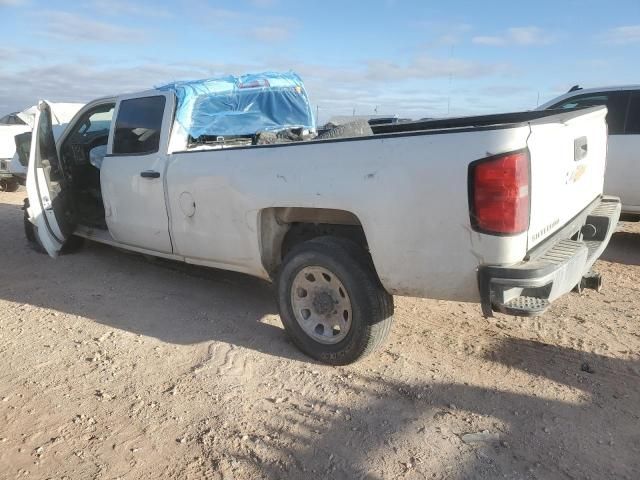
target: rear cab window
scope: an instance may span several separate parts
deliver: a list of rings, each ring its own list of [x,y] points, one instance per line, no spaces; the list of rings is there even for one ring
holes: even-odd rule
[[[628,110],[625,134],[640,134],[640,91],[633,94],[631,98]]]
[[[112,154],[117,155],[139,155],[156,153],[159,148],[161,130],[166,100],[165,95],[159,95],[121,100],[115,125]]]
[[[625,130],[625,121],[629,99],[629,91],[614,91],[610,92],[600,92],[574,96],[564,100],[549,108],[556,109],[571,109],[584,108],[596,106],[607,106],[608,110],[607,119],[609,134],[623,134]]]

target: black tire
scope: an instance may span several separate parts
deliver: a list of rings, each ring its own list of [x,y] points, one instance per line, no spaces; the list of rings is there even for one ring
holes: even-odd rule
[[[37,242],[36,241],[35,227],[34,226],[28,219],[26,212],[25,211],[24,218],[24,228],[25,236],[28,242],[33,243]]]
[[[18,180],[14,178],[10,178],[6,179],[6,178],[0,180],[0,191],[7,192],[13,192],[17,191],[20,185],[19,184]]]
[[[46,253],[40,242],[36,231],[36,227],[29,221],[28,216],[26,209],[28,206],[28,200],[25,200],[25,208],[23,220],[25,236],[30,247],[35,251],[39,253]]]
[[[85,238],[74,235],[70,235],[67,239],[60,252],[62,254],[71,254],[79,252],[83,248],[85,243]]]
[[[368,254],[361,248],[351,241],[334,237],[320,237],[295,246],[285,258],[277,280],[279,310],[282,321],[286,331],[295,344],[306,354],[315,359],[331,365],[344,365],[352,363],[369,354],[382,344],[390,330],[393,318],[393,297],[385,291],[376,274]],[[350,300],[352,312],[349,329],[345,337],[337,343],[329,344],[319,342],[305,332],[296,319],[293,309],[292,286],[297,274],[306,267],[320,267],[334,274],[344,286]]]
[[[366,120],[361,120],[357,121],[351,122],[345,124],[336,126],[330,130],[319,135],[315,138],[320,140],[325,139],[360,137],[373,135],[373,132],[369,124]]]
[[[29,245],[38,253],[46,253],[46,252],[41,243],[37,234],[37,227],[29,221],[27,210],[29,203],[28,199],[24,199],[24,208],[23,223],[25,236]],[[65,254],[75,253],[83,248],[85,239],[74,235],[72,235],[67,240],[62,248],[60,253]]]

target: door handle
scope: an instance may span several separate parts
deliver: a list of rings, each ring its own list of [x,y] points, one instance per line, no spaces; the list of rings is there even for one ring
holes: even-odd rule
[[[153,179],[158,178],[160,177],[160,173],[156,171],[148,170],[146,171],[142,171],[139,175],[143,178]]]

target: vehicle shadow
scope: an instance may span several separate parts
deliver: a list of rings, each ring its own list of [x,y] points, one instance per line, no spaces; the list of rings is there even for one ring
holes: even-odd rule
[[[424,369],[417,366],[410,380],[373,372],[371,368],[337,368],[334,375],[315,388],[312,380],[292,398],[298,404],[277,403],[279,410],[254,427],[264,429],[271,439],[263,451],[247,452],[245,442],[234,452],[214,430],[209,443],[203,442],[202,456],[217,466],[222,452],[252,462],[266,478],[382,479],[403,476],[418,478],[553,478],[635,479],[640,468],[640,359],[626,360],[504,336],[481,355],[482,362],[470,362],[468,369],[477,369],[472,382],[426,381]],[[174,344],[186,345],[217,340],[252,349],[269,355],[310,362],[286,340],[281,328],[262,321],[277,311],[269,284],[243,275],[161,261],[150,263],[142,257],[91,243],[80,254],[51,259],[28,248],[22,233],[22,213],[18,205],[0,203],[0,242],[3,246],[0,274],[0,298],[49,314],[54,310]],[[485,429],[498,438],[468,444],[462,440],[462,434]],[[508,384],[487,385],[484,374],[493,369],[493,378],[509,377]],[[532,377],[543,380],[542,389],[532,393],[527,383]],[[332,388],[339,388],[349,404],[340,404],[331,395]],[[384,471],[369,471],[374,458]],[[384,351],[381,362],[394,362]],[[472,425],[467,421],[471,413],[478,417]],[[283,468],[281,458],[293,460]],[[319,411],[306,405],[321,405]],[[447,469],[455,465],[455,475]]]
[[[634,232],[621,231],[614,233],[608,246],[600,258],[606,261],[630,265],[640,265],[640,234]]]
[[[275,356],[308,361],[288,340],[280,326],[271,284],[246,275],[161,260],[148,260],[144,257],[92,242],[86,242],[84,249],[76,254],[62,255],[54,260],[30,247],[25,240],[22,225],[22,211],[18,205],[0,204],[0,219],[3,225],[0,235],[0,242],[4,247],[1,257],[0,282],[0,298],[23,305],[27,308],[37,307],[79,316],[112,327],[176,344],[194,344],[216,340],[245,347]]]
[[[324,414],[305,413],[303,417],[287,412],[280,422],[306,425],[306,430],[286,443],[296,446],[279,453],[296,461],[284,475],[280,468],[266,468],[267,478],[323,478],[342,479],[365,478],[370,480],[388,478],[470,478],[557,479],[579,478],[604,479],[635,479],[640,469],[640,432],[638,425],[640,410],[640,360],[622,360],[526,340],[503,338],[486,356],[491,368],[500,369],[507,375],[516,369],[525,380],[529,376],[542,377],[545,388],[532,394],[520,393],[527,385],[509,385],[509,391],[491,387],[453,383],[405,382],[392,378],[355,374],[339,387],[360,398],[364,395],[375,400],[358,408],[348,408],[349,422],[328,413],[345,407],[333,403],[330,398],[305,398],[308,403],[322,402]],[[487,440],[464,442],[462,435],[484,429],[489,429]],[[475,414],[485,426],[472,426],[466,421]],[[313,432],[319,423],[325,425],[311,441],[307,432]],[[383,471],[370,472],[368,465],[383,464]]]

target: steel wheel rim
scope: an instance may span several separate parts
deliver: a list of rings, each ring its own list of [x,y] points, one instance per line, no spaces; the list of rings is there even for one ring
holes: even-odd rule
[[[309,266],[301,269],[295,276],[291,285],[291,304],[296,321],[306,335],[318,342],[325,344],[335,344],[343,340],[351,329],[352,319],[352,309],[349,294],[340,279],[332,272],[320,266]]]

